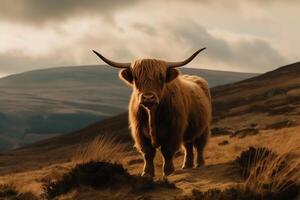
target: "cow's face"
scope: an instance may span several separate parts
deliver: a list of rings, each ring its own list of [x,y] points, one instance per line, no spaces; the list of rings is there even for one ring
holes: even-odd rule
[[[106,63],[111,66],[122,69],[119,74],[119,77],[125,81],[128,84],[133,87],[134,93],[138,99],[139,103],[145,107],[150,108],[158,104],[159,104],[165,88],[167,84],[173,80],[178,76],[179,72],[176,68],[183,66],[187,64],[193,60],[199,53],[206,48],[202,48],[197,51],[192,55],[188,58],[182,61],[178,62],[168,62],[160,60],[152,59],[143,59],[137,60],[131,63],[121,63],[113,61],[105,57],[96,51],[92,50],[96,55]]]
[[[158,60],[152,59],[140,59],[142,60],[137,60],[132,63],[130,68],[125,69],[121,70],[119,75],[121,79],[125,81],[125,82],[133,87],[134,93],[137,97],[139,104],[145,107],[150,108],[159,104],[161,98],[164,92],[166,85],[177,77],[179,73],[178,69],[172,68],[167,68],[166,62]]]

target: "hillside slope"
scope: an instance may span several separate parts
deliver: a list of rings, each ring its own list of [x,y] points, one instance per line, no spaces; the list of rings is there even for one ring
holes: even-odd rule
[[[280,126],[291,126],[299,122],[300,106],[300,62],[285,66],[259,76],[236,83],[216,87],[212,89],[213,104],[214,110],[214,126],[225,126],[229,124],[237,128],[248,126],[251,124],[259,126],[261,128],[266,128]]]
[[[299,62],[250,79],[238,83],[212,88],[214,110],[214,118],[213,127],[221,129],[219,136],[210,138],[205,154],[206,168],[183,170],[181,166],[183,158],[182,154],[177,154],[175,161],[176,172],[167,178],[179,189],[166,189],[162,188],[147,192],[137,193],[131,193],[126,197],[128,191],[112,190],[99,190],[80,188],[63,195],[57,199],[100,199],[104,194],[111,199],[121,199],[115,194],[123,195],[122,199],[142,199],[176,199],[182,195],[191,195],[195,190],[206,191],[211,188],[224,189],[245,182],[234,160],[245,150],[250,146],[259,147],[267,147],[277,153],[288,151],[291,159],[300,163],[300,113],[299,88],[300,73]],[[7,153],[0,154],[0,185],[9,183],[15,186],[20,192],[30,192],[37,196],[41,195],[43,186],[47,180],[55,179],[71,169],[74,164],[72,160],[79,150],[82,150],[84,144],[89,144],[98,136],[116,136],[123,142],[129,145],[129,154],[118,161],[132,174],[139,175],[143,166],[141,157],[132,146],[132,142],[128,127],[127,113],[98,122],[77,131],[38,142],[25,147],[13,150]],[[154,161],[158,179],[161,175],[162,159],[159,154]],[[227,135],[221,130],[244,130],[244,137],[237,137],[233,134]],[[242,128],[248,126],[256,127],[257,133]],[[288,120],[289,123],[282,123],[282,120]],[[261,109],[253,109],[257,106]]]
[[[229,128],[238,130],[252,123],[258,123],[261,129],[263,129],[271,124],[276,124],[282,119],[293,121],[295,126],[299,124],[295,123],[300,121],[300,100],[287,103],[291,98],[297,99],[300,95],[300,87],[299,83],[300,77],[300,63],[296,63],[278,69],[268,73],[236,83],[213,88],[212,87],[213,107],[213,127],[219,127],[229,126]],[[108,134],[109,136],[116,135],[124,140],[130,140],[130,134],[128,126],[127,112],[102,121],[94,123],[84,128],[71,133],[41,141],[25,147],[11,151],[7,159],[12,156],[13,157],[33,156],[34,160],[42,159],[46,162],[56,159],[48,159],[48,156],[43,159],[44,152],[47,151],[50,157],[60,157],[65,160],[78,144],[93,140],[98,135]],[[275,89],[280,88],[285,90],[287,94],[277,94],[270,97],[264,94],[268,91]],[[294,109],[288,111],[269,114],[269,110],[275,110],[279,107],[283,110],[292,106]],[[261,109],[256,110],[247,108],[260,105]],[[266,101],[276,103],[266,104]],[[9,165],[13,164],[9,162],[3,162]],[[60,154],[53,153],[60,150]],[[247,95],[245,99],[243,95]],[[284,126],[278,128],[286,128]],[[260,94],[262,97],[258,98]]]

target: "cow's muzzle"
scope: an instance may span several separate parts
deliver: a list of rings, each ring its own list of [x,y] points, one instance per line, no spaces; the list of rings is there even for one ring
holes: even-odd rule
[[[152,93],[148,92],[150,93],[145,93],[141,94],[140,103],[144,106],[148,108],[150,108],[158,104],[158,100],[157,96],[153,93]]]

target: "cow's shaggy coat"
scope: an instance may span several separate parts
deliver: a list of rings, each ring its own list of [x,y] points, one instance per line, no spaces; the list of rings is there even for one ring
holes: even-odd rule
[[[190,168],[194,166],[193,148],[197,151],[196,163],[196,167],[204,165],[204,161],[203,152],[210,134],[211,110],[211,98],[209,88],[207,82],[202,78],[197,76],[181,75],[177,69],[169,67],[165,61],[153,59],[140,59],[131,63],[131,66],[120,71],[119,76],[122,79],[133,88],[129,105],[129,120],[132,136],[135,142],[135,146],[142,154],[144,158],[144,167],[142,175],[154,176],[154,166],[153,161],[156,152],[156,148],[159,147],[164,158],[164,163],[163,167],[164,175],[170,175],[174,170],[173,157],[182,144],[186,152],[182,168]],[[151,106],[146,106],[141,103],[142,94],[154,94],[155,105]]]

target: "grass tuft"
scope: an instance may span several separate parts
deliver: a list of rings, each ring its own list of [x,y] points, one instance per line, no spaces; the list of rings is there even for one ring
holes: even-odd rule
[[[119,140],[115,137],[108,137],[100,136],[96,138],[90,143],[82,145],[81,146],[76,152],[73,157],[72,161],[76,164],[81,163],[86,163],[92,161],[103,161],[116,162],[120,162],[124,159],[123,158],[127,156],[128,146],[118,141]]]
[[[289,159],[289,154],[290,152],[288,148],[282,150],[280,153],[276,153],[269,149],[263,147],[259,148],[250,147],[249,149],[241,153],[241,155],[237,159],[237,163],[239,163],[242,170],[244,176],[246,180],[243,186],[244,188],[243,190],[249,193],[250,192],[264,199],[291,199],[295,198],[298,194],[300,190],[300,166],[299,161]]]
[[[274,159],[277,155],[269,149],[264,147],[260,148],[248,147],[250,148],[246,150],[241,153],[240,156],[237,157],[236,162],[239,166],[241,170],[241,172],[244,178],[248,178],[250,176],[250,172],[253,171],[253,168],[259,165],[259,168],[256,173],[260,173],[262,172],[261,168],[266,166],[268,164],[269,160]]]

